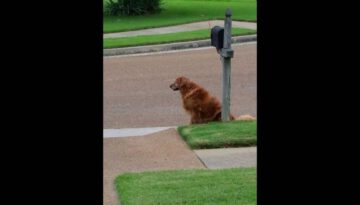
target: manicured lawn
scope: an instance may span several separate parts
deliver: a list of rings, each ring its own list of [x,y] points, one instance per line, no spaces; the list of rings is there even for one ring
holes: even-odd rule
[[[164,10],[160,13],[152,15],[142,16],[120,17],[114,17],[104,16],[104,25],[103,27],[104,33],[116,32],[141,29],[167,26],[207,20],[224,19],[224,15],[226,8],[231,8],[233,13],[232,19],[235,20],[256,21],[257,13],[257,0],[163,0],[164,4],[163,6]]]
[[[115,181],[116,189],[122,205],[153,205],[157,204],[172,205],[184,204],[193,205],[228,205],[232,204],[251,205],[256,205],[256,195],[257,191],[256,176],[256,168],[231,168],[233,169],[213,170],[190,170],[168,171],[133,173],[128,173],[118,176]]]
[[[187,143],[192,149],[220,148],[227,147],[231,147],[252,146],[257,144],[257,130],[256,121],[232,121],[227,123],[215,122],[206,124],[194,125],[182,126],[178,127],[178,132]]]
[[[130,37],[114,38],[104,38],[104,48],[128,47],[133,46],[139,46],[144,45],[157,44],[175,42],[179,42],[195,40],[204,39],[210,39],[210,29],[204,29],[202,30],[183,32],[164,34],[155,35],[139,36]],[[246,35],[251,34],[256,34],[256,30],[248,29],[232,28],[232,36]]]

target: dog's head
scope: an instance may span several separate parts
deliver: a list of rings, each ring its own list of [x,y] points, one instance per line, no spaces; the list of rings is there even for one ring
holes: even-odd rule
[[[176,91],[182,88],[185,84],[189,82],[189,79],[185,77],[181,76],[182,77],[178,77],[173,84],[170,85],[170,88],[175,91]]]

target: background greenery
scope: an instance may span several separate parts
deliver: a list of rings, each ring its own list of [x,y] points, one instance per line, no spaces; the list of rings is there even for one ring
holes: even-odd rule
[[[131,46],[151,45],[164,43],[179,42],[195,40],[208,39],[210,38],[210,29],[204,29],[202,30],[191,31],[185,32],[181,32],[165,34],[150,35],[142,36],[127,37],[115,38],[104,38],[104,48],[130,47]],[[232,36],[238,36],[242,35],[255,34],[256,30],[236,28],[232,28]]]
[[[231,8],[233,14],[232,19],[235,20],[256,21],[256,17],[257,13],[256,8],[256,0],[163,0],[163,10],[159,13],[150,15],[138,16],[115,17],[104,15],[104,25],[103,27],[104,33],[116,32],[141,29],[167,26],[207,20],[224,19],[224,15],[226,8]],[[103,0],[104,4],[108,0]]]

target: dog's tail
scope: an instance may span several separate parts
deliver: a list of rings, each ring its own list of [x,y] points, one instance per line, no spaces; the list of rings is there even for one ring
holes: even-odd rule
[[[250,115],[242,115],[238,117],[237,116],[236,120],[251,121],[257,120],[256,119],[256,118]]]

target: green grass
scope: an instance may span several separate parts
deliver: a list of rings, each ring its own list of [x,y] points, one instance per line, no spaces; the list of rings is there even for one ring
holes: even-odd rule
[[[232,19],[235,20],[256,21],[257,17],[257,0],[163,0],[164,4],[163,5],[164,10],[160,13],[151,15],[141,16],[116,17],[104,16],[104,22],[103,29],[104,33],[117,32],[141,29],[167,26],[187,23],[200,21],[220,19],[224,19],[225,12],[226,8],[231,8],[233,13]]]
[[[114,38],[104,38],[104,48],[110,48],[125,47],[145,45],[166,43],[175,42],[179,42],[195,40],[206,39],[210,39],[210,29],[205,29],[201,30],[183,32],[164,34],[153,35],[139,36],[128,37]],[[246,35],[251,34],[255,34],[257,30],[237,28],[232,28],[232,36]]]
[[[179,133],[192,149],[220,148],[227,147],[232,147],[251,146],[256,145],[257,141],[257,130],[256,121],[233,121],[225,123],[216,122],[205,124],[195,125],[181,126],[177,128]]]
[[[128,173],[118,176],[115,181],[116,189],[122,205],[175,205],[183,204],[194,205],[231,205],[235,204],[248,205],[256,205],[256,195],[257,191],[256,178],[256,168],[231,168],[233,169],[211,170],[188,170],[168,171],[133,173]]]

